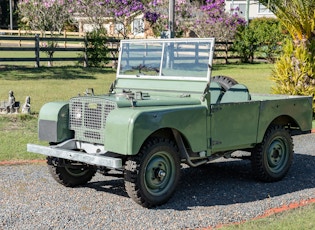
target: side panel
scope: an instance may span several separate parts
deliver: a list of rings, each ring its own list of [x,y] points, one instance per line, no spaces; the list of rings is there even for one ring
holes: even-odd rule
[[[272,121],[281,116],[288,116],[292,118],[297,124],[300,127],[301,131],[308,131],[312,129],[312,97],[297,97],[295,98],[289,98],[281,100],[269,100],[261,102],[260,113],[259,127],[258,132],[257,143],[261,142],[268,127]]]
[[[69,130],[69,107],[68,102],[51,102],[44,105],[41,109],[39,115],[38,134],[40,140],[44,140],[50,142],[61,142],[68,139],[73,138],[73,131]]]
[[[130,143],[129,137],[130,127],[133,123],[134,117],[136,117],[139,112],[132,109],[126,108],[114,109],[116,110],[111,111],[107,118],[106,123],[106,127],[104,131],[104,135],[106,136],[104,143],[104,147],[106,151],[109,151],[125,155],[130,155],[129,148]]]
[[[185,106],[178,108],[171,107],[155,109],[148,109],[144,112],[141,108],[129,109],[119,109],[112,111],[107,120],[106,127],[106,131],[105,149],[111,151],[122,154],[129,155],[137,154],[145,140],[153,133],[157,130],[164,128],[171,128],[176,129],[186,137],[190,144],[193,151],[201,151],[207,149],[206,126],[206,107],[202,106],[188,107]]]
[[[227,103],[215,105],[212,105],[212,113],[210,117],[210,136],[211,134],[210,144],[212,153],[220,151],[232,150],[236,149],[245,148],[249,147],[256,143],[258,122],[259,118],[259,114],[260,102],[246,102],[242,103]]]

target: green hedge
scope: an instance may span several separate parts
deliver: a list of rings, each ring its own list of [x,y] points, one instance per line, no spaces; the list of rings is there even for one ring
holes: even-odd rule
[[[283,40],[287,37],[286,32],[281,25],[279,20],[274,18],[257,18],[252,20],[251,20],[248,26],[240,28],[236,36],[235,41],[233,47],[235,51],[237,51],[242,58],[242,62],[248,63],[252,63],[255,58],[260,57],[265,59],[273,63],[278,56],[281,52],[282,48],[281,48]]]

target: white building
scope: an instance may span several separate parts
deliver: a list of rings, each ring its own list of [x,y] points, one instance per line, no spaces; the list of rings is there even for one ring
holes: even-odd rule
[[[141,14],[131,19],[133,20],[130,24],[130,32],[128,35],[133,38],[145,38],[152,37],[153,35],[152,29],[149,28],[149,24],[143,19],[143,14]],[[124,30],[126,25],[125,26],[121,23],[115,23],[113,19],[111,18],[105,18],[104,16],[103,21],[104,21],[103,26],[106,30],[107,31],[107,35],[111,36],[118,37],[122,34],[126,34],[122,31]],[[91,23],[89,19],[85,17],[75,17],[75,20],[78,22],[79,26],[79,32],[81,33],[92,32],[95,28],[95,26]]]
[[[231,11],[229,10],[238,8],[239,10],[239,14],[246,18],[246,7],[248,1],[249,3],[249,19],[251,19],[259,17],[275,17],[275,15],[265,6],[258,1],[256,0],[248,0],[250,1],[244,0],[225,0],[226,5],[225,6],[226,11]]]

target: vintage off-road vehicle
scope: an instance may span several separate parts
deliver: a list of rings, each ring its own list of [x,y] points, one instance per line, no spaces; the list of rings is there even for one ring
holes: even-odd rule
[[[116,80],[111,86],[108,94],[96,96],[90,88],[85,95],[75,97],[66,102],[49,102],[41,108],[39,116],[39,139],[49,142],[50,146],[28,144],[27,151],[47,155],[47,161],[50,172],[56,181],[66,186],[77,186],[89,182],[97,171],[105,174],[112,169],[123,172],[127,194],[136,202],[145,207],[160,205],[168,201],[173,194],[180,177],[180,165],[184,163],[193,167],[208,163],[220,157],[230,157],[237,150],[243,150],[252,162],[253,173],[256,178],[263,181],[277,181],[283,178],[289,170],[293,157],[293,143],[291,136],[310,132],[312,116],[312,98],[303,96],[271,95],[250,94],[247,87],[229,77],[221,76],[211,77],[211,69],[215,39],[189,39],[140,40],[121,40]]]

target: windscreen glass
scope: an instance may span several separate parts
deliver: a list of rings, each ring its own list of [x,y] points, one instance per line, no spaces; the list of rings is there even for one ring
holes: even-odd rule
[[[143,77],[180,78],[207,78],[209,73],[210,55],[213,44],[212,45],[213,40],[205,41],[178,41],[170,42],[172,41],[163,42],[163,40],[153,42],[147,41],[131,43],[126,42],[122,43],[120,60],[119,65],[119,76],[138,77]]]

